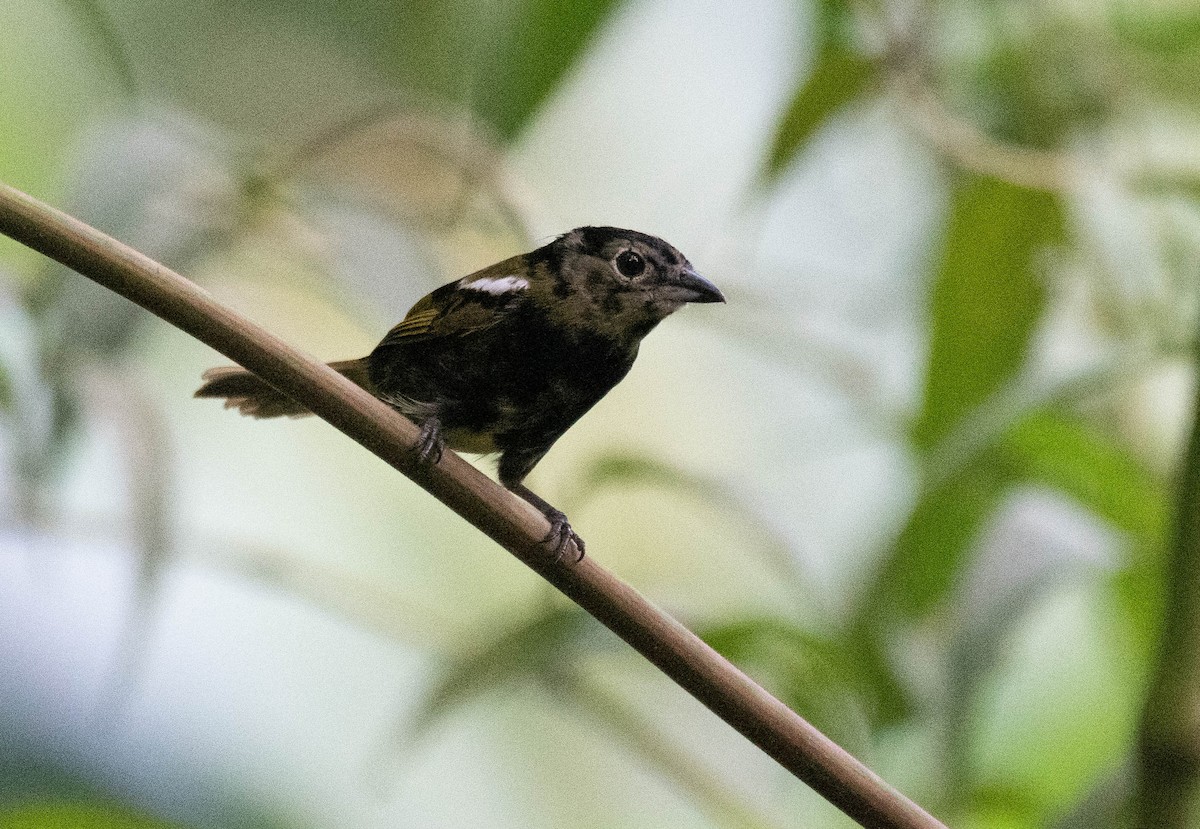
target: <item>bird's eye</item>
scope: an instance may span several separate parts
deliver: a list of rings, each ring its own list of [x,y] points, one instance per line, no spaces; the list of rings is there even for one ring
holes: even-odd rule
[[[632,250],[626,250],[619,253],[615,260],[615,264],[617,269],[623,276],[631,278],[639,275],[643,273],[646,267],[646,261],[640,254]]]

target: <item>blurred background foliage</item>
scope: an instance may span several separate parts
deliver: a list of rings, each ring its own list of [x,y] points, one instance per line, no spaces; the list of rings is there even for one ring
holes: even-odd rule
[[[1173,769],[1139,766],[1138,744],[1174,729],[1179,713],[1152,690],[1190,655],[1187,603],[1175,599],[1198,562],[1170,526],[1192,408],[1200,232],[1200,9],[1192,0],[910,0],[641,0],[396,2],[0,0],[0,179],[64,208],[186,274],[289,340],[328,360],[362,354],[429,288],[584,223],[628,225],[669,238],[730,296],[728,306],[689,309],[650,337],[633,375],[562,440],[536,473],[533,487],[568,510],[596,558],[615,569],[912,797],[955,827],[1195,826],[1186,806],[1134,788]],[[423,493],[316,421],[254,424],[189,399],[201,372],[220,358],[86,281],[0,239],[0,827],[845,826],[841,817]]]

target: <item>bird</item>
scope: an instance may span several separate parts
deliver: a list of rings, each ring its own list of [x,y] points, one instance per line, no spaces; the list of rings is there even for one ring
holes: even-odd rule
[[[421,429],[414,450],[421,462],[438,464],[445,447],[472,454],[498,454],[497,476],[501,484],[540,512],[551,528],[543,543],[551,544],[557,562],[572,544],[580,561],[586,546],[565,515],[522,483],[553,444],[631,370],[643,338],[668,316],[687,304],[726,302],[721,290],[699,274],[677,249],[658,237],[618,227],[586,226],[566,232],[533,251],[504,260],[439,287],[418,301],[365,358],[329,363],[331,367],[394,408]],[[233,366],[208,369],[195,397],[224,399],[226,407],[256,418],[307,415],[308,410],[249,371]]]

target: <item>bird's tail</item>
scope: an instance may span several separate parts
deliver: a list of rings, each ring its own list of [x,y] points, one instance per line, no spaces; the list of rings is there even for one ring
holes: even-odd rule
[[[236,366],[228,366],[210,369],[203,374],[204,384],[194,393],[197,398],[224,398],[226,408],[236,408],[243,414],[258,418],[299,417],[311,414],[309,410],[252,373]],[[366,358],[329,363],[331,368],[364,388],[371,389]]]

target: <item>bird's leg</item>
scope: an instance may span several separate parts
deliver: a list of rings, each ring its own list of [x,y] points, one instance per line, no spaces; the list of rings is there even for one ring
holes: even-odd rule
[[[518,483],[507,487],[514,493],[541,512],[550,524],[550,531],[544,539],[543,543],[554,542],[555,560],[560,562],[569,543],[573,543],[577,552],[576,563],[582,560],[585,554],[585,542],[572,528],[565,514],[522,484]]]
[[[445,444],[441,432],[441,422],[436,416],[430,416],[423,421],[417,443],[414,449],[421,461],[435,465],[439,463],[442,457]]]

